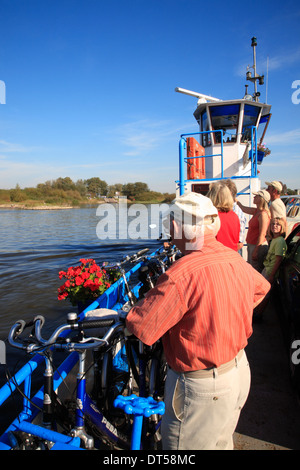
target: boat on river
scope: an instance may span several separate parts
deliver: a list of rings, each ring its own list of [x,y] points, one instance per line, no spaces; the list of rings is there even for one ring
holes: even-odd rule
[[[253,74],[249,68],[245,77],[254,84],[254,93],[249,95],[247,84],[243,98],[225,100],[180,88],[176,88],[177,92],[190,95],[198,100],[194,116],[199,126],[199,131],[181,135],[179,142],[179,177],[176,183],[176,192],[179,196],[189,191],[206,194],[211,182],[230,178],[235,182],[241,202],[246,205],[252,206],[252,193],[259,190],[261,186],[258,168],[263,162],[266,154],[262,146],[271,115],[271,105],[259,102],[258,85],[262,85],[265,78],[256,73],[256,38],[252,38],[253,58]],[[20,410],[0,437],[0,449],[12,449],[21,447],[16,435],[31,436],[27,448],[33,448],[32,435],[40,441],[53,442],[51,449],[70,449],[79,448],[80,444],[76,437],[67,436],[59,430],[53,430],[43,426],[41,419],[42,410],[45,399],[43,388],[32,391],[33,375],[43,373],[40,366],[44,361],[44,356],[37,353],[0,389],[0,413],[4,408],[6,403],[13,395],[21,392],[23,396]],[[112,285],[80,314],[79,321],[90,318],[91,312],[99,312],[105,309],[116,312],[124,307],[128,300],[124,279],[122,278]],[[78,366],[79,354],[74,351],[66,355],[58,366],[53,379],[53,387],[58,394],[67,379],[73,375]],[[128,282],[136,277],[145,264],[145,258],[126,272]],[[137,278],[132,290],[137,300],[140,294],[141,283]],[[147,255],[147,260],[153,259],[160,253],[156,252]]]

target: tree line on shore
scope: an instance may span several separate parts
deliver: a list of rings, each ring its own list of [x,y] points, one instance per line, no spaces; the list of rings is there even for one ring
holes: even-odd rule
[[[25,203],[26,201],[41,202],[48,204],[70,204],[76,206],[91,201],[106,198],[117,198],[121,196],[126,197],[129,201],[152,202],[171,202],[174,198],[176,194],[163,193],[151,191],[146,183],[140,182],[122,184],[120,183],[109,185],[98,177],[94,177],[84,180],[80,179],[75,182],[69,177],[59,177],[58,179],[39,184],[35,187],[21,189],[18,183],[14,189],[0,189],[0,203]]]

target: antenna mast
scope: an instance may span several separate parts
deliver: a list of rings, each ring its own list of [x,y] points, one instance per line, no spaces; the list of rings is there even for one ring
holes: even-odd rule
[[[246,74],[246,79],[252,81],[254,84],[254,92],[253,97],[254,101],[258,102],[259,100],[260,92],[257,91],[257,80],[261,86],[262,85],[264,84],[264,75],[261,76],[256,73],[256,53],[257,39],[256,37],[252,37],[252,41],[251,45],[253,48],[253,65],[252,67],[254,71],[254,76],[252,76],[252,74],[250,70],[249,69],[249,65]]]

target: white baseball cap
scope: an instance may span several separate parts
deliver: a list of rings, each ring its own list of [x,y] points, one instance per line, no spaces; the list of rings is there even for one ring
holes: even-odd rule
[[[282,189],[282,184],[278,181],[273,181],[271,182],[266,182],[264,183],[268,186],[272,186],[273,187],[281,193],[283,188]]]

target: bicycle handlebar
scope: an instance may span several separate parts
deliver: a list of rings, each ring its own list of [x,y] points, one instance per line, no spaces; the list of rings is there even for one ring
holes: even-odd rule
[[[108,345],[109,340],[114,333],[123,329],[125,325],[124,321],[120,321],[116,322],[115,319],[96,319],[77,322],[77,314],[68,314],[68,323],[60,326],[54,331],[48,340],[44,339],[41,334],[42,327],[45,321],[44,317],[38,316],[28,323],[23,320],[17,321],[10,330],[8,337],[8,341],[11,346],[24,350],[29,353],[37,352],[55,346],[56,349],[64,349],[68,351],[77,350],[83,350],[97,348]],[[75,342],[68,338],[64,338],[61,336],[63,332],[82,331],[86,329],[100,328],[110,327],[102,338],[90,337],[82,339],[80,342]],[[34,338],[32,335],[22,340],[19,337],[27,326],[34,326]]]
[[[140,259],[143,255],[149,251],[149,248],[146,248],[139,251],[135,254],[131,255],[131,256],[129,255],[124,258],[123,263],[127,262],[129,261],[134,262]]]
[[[120,267],[124,264],[130,262],[134,263],[135,262],[139,261],[149,250],[149,248],[145,248],[132,255],[127,255],[122,261],[115,263],[108,263],[104,265],[104,267],[109,268],[115,268]]]

